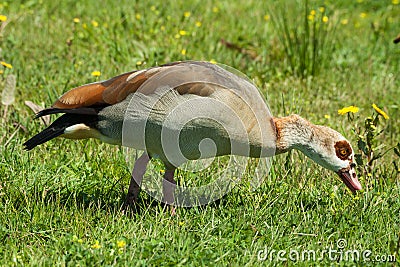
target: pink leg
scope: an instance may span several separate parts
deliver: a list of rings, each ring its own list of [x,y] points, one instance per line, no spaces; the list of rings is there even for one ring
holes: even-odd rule
[[[166,170],[164,175],[163,186],[163,202],[171,206],[171,215],[175,215],[176,214],[174,204],[174,192],[176,187],[176,183],[174,179],[174,177],[175,169],[171,170]]]
[[[130,206],[134,204],[137,200],[140,189],[140,185],[142,181],[144,174],[145,174],[147,165],[150,160],[150,158],[148,154],[147,153],[143,153],[141,157],[136,161],[133,169],[127,196],[126,199],[125,205]]]

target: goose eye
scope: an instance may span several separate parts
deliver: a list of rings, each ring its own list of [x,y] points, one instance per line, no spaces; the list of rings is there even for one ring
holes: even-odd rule
[[[348,154],[346,150],[347,149],[341,149],[339,153],[340,153],[341,156],[346,156]]]

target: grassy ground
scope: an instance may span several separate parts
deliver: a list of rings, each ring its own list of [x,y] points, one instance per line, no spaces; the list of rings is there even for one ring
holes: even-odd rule
[[[277,250],[285,250],[286,265],[295,264],[288,257],[309,250],[317,251],[317,265],[334,264],[327,255],[320,257],[323,250],[333,249],[371,251],[371,259],[384,259],[388,255],[395,255],[399,264],[400,230],[400,208],[399,159],[392,150],[373,162],[372,168],[360,165],[360,177],[364,189],[353,197],[333,173],[324,170],[297,152],[276,157],[270,174],[261,187],[252,192],[244,181],[218,202],[201,208],[178,209],[178,215],[173,217],[143,193],[140,202],[142,213],[130,217],[123,215],[120,209],[129,180],[129,171],[120,148],[93,141],[54,140],[30,152],[22,151],[22,143],[43,128],[42,122],[32,120],[33,112],[23,104],[27,99],[47,107],[63,92],[78,85],[108,78],[123,72],[177,60],[193,59],[217,61],[235,67],[252,78],[264,93],[275,116],[297,113],[313,122],[336,128],[357,146],[359,136],[366,127],[363,120],[377,113],[370,106],[375,103],[390,115],[390,120],[380,117],[382,133],[372,140],[374,147],[384,145],[383,151],[395,145],[400,140],[399,109],[400,46],[391,43],[399,32],[399,1],[328,1],[310,2],[307,10],[289,1],[286,6],[258,1],[186,1],[180,4],[173,1],[80,1],[14,0],[0,3],[0,14],[8,16],[1,29],[1,60],[12,65],[12,69],[3,66],[2,85],[9,74],[17,76],[15,102],[10,106],[1,105],[0,156],[0,265],[81,265],[222,265],[241,266],[245,265],[278,264]],[[350,118],[337,114],[338,109],[351,105],[359,107],[360,111]],[[343,257],[339,265],[363,264]],[[299,33],[298,40],[289,47],[284,41],[294,37],[295,32]],[[265,256],[266,249],[273,260],[259,261]],[[312,63],[317,70],[313,77],[309,76]],[[309,265],[312,261],[299,261],[299,265]],[[310,26],[308,32],[304,31],[307,19]],[[92,76],[93,71],[100,71],[100,77]],[[324,42],[322,46],[315,46],[315,41]],[[288,36],[280,29],[289,29]]]

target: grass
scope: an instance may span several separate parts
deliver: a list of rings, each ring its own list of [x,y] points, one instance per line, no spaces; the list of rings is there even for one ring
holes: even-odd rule
[[[380,124],[384,131],[373,141],[388,148],[395,145],[400,138],[399,109],[399,93],[400,47],[391,43],[398,33],[400,4],[396,1],[340,1],[308,1],[309,11],[323,7],[336,34],[329,36],[329,55],[317,53],[321,68],[311,76],[295,72],[296,68],[312,68],[306,57],[296,58],[296,50],[288,57],[284,40],[294,32],[283,35],[274,25],[271,17],[282,15],[282,6],[269,4],[264,1],[187,1],[183,2],[113,1],[33,1],[12,0],[0,3],[0,13],[8,17],[1,29],[1,60],[12,65],[13,69],[3,68],[2,89],[7,75],[12,74],[17,76],[15,103],[9,107],[1,105],[0,156],[0,265],[42,266],[65,265],[207,265],[276,265],[280,261],[258,261],[259,250],[317,250],[336,249],[338,240],[345,239],[349,250],[370,250],[373,256],[395,255],[399,264],[400,230],[400,195],[399,172],[393,162],[400,166],[399,159],[392,151],[375,160],[371,176],[360,178],[365,188],[355,196],[351,195],[333,173],[324,170],[297,152],[275,157],[270,175],[257,190],[252,191],[244,180],[221,200],[208,206],[187,209],[179,207],[177,216],[170,216],[161,205],[142,193],[140,201],[141,213],[130,217],[121,213],[120,209],[129,181],[129,171],[121,149],[92,140],[86,141],[54,140],[29,152],[22,151],[22,143],[44,127],[24,104],[25,99],[48,107],[63,92],[78,85],[108,78],[123,72],[178,60],[192,59],[213,60],[232,66],[250,76],[264,93],[275,117],[297,113],[315,123],[329,126],[338,130],[356,145],[358,137],[354,130],[375,112],[370,106],[375,103],[389,114],[390,119]],[[350,105],[361,107],[352,121],[337,114],[337,110]],[[286,16],[304,21],[305,11],[298,14],[287,8]],[[341,260],[338,265],[362,265],[362,262]],[[313,264],[327,265],[335,262],[325,258]],[[296,21],[288,19],[287,29],[294,29]],[[100,71],[100,77],[91,76],[93,71]],[[298,55],[304,55],[306,47],[302,47]],[[308,266],[310,261],[300,262],[300,266]],[[235,45],[226,45],[221,38]],[[303,40],[298,36],[292,40]]]

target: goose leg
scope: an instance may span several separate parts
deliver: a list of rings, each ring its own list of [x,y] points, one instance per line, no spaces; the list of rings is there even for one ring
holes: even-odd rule
[[[143,154],[135,163],[134,167],[132,171],[130,183],[128,190],[127,196],[126,197],[125,206],[132,206],[136,203],[140,189],[140,185],[142,181],[144,174],[145,174],[147,165],[150,160],[150,156],[146,153],[143,153]]]
[[[163,182],[163,197],[164,203],[165,203],[171,206],[171,215],[176,215],[175,207],[173,206],[174,204],[174,193],[176,186],[176,182],[174,179],[175,167],[174,169],[165,171]]]

